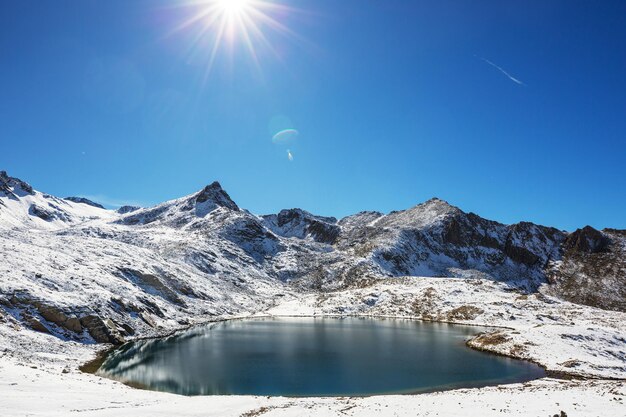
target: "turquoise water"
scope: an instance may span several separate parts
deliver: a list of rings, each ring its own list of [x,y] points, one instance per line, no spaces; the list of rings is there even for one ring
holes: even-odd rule
[[[393,319],[331,318],[282,318],[227,321],[200,327],[166,338],[131,342],[112,352],[98,370],[99,374],[149,389],[188,395],[231,395],[333,396],[423,392],[432,390],[491,385],[501,383],[526,381],[544,376],[543,369],[531,363],[475,351],[465,346],[466,338],[482,330],[474,327]]]

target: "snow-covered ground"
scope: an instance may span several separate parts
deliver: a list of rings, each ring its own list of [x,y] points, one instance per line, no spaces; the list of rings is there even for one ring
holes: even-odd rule
[[[123,416],[127,417],[142,416],[218,416],[222,417],[283,416],[287,417],[320,416],[459,416],[546,416],[560,415],[562,410],[569,416],[623,416],[626,408],[626,383],[611,381],[591,381],[577,382],[546,379],[529,383],[477,389],[465,389],[430,394],[395,396],[378,396],[362,398],[298,398],[235,396],[213,396],[187,397],[170,394],[133,389],[116,382],[80,373],[61,374],[42,369],[34,369],[26,365],[19,366],[2,360],[0,364],[0,413],[4,416]]]
[[[409,416],[528,415],[551,416],[563,411],[570,416],[626,416],[626,314],[579,306],[539,294],[525,295],[509,291],[505,285],[491,282],[448,278],[420,278],[412,277],[360,289],[327,294],[287,295],[281,304],[249,315],[301,316],[347,314],[384,316],[417,317],[479,325],[500,326],[497,337],[477,339],[474,344],[485,349],[536,361],[550,370],[590,376],[594,379],[568,380],[546,378],[528,383],[476,389],[464,389],[428,394],[358,398],[308,398],[304,399],[233,396],[188,397],[135,389],[116,382],[80,372],[78,366],[93,358],[101,346],[68,341],[7,323],[0,324],[0,402],[3,416],[39,415],[60,416],[73,414],[107,416],[196,416],[369,416]]]

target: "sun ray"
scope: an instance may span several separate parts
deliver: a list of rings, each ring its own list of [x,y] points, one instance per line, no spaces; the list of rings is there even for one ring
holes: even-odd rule
[[[205,84],[210,74],[216,55],[221,43],[226,26],[227,21],[222,20],[215,39],[209,60],[209,62],[206,69],[205,74],[203,81],[203,85]]]
[[[255,49],[252,40],[248,31],[248,27],[243,20],[244,16],[240,14],[237,18],[240,30],[245,43],[250,54],[258,71],[260,72],[261,68],[256,50]]]
[[[255,21],[248,16],[243,17],[246,21],[247,26],[253,33],[253,35],[257,41],[261,43],[263,47],[272,53],[276,59],[282,61],[282,57],[278,53],[269,41],[263,32],[256,23]]]

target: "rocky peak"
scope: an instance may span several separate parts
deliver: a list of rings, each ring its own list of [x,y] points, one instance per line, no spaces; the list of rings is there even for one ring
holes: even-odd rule
[[[230,197],[222,188],[220,184],[216,181],[194,194],[175,200],[168,201],[153,207],[141,209],[125,211],[125,213],[133,212],[119,220],[120,223],[127,224],[147,224],[158,222],[176,227],[180,227],[196,221],[199,218],[204,218],[210,213],[219,208],[226,208],[230,210],[240,212],[239,208]]]
[[[225,207],[238,212],[239,208],[236,204],[225,191],[224,191],[219,182],[215,181],[198,192],[195,197],[195,202],[198,204],[205,204],[208,202],[215,204],[217,206]]]
[[[65,200],[71,201],[76,203],[80,203],[88,205],[99,208],[104,209],[105,207],[100,204],[83,197],[77,197],[73,196],[71,197],[66,197]]]
[[[449,205],[449,203],[444,200],[437,197],[433,197],[423,203],[424,204],[442,204]]]
[[[448,203],[447,201],[434,197],[407,210],[400,211],[394,213],[411,213],[415,214],[419,213],[419,217],[426,216],[437,217],[441,218],[442,217],[457,216],[465,213],[459,208]]]
[[[0,192],[13,197],[17,197],[17,194],[23,193],[27,194],[32,195],[34,192],[33,188],[27,183],[17,178],[12,177],[8,176],[7,171],[0,171]]]
[[[611,240],[606,235],[590,226],[585,226],[584,228],[576,230],[567,237],[564,243],[564,248],[567,250],[572,250],[577,252],[590,253],[597,253],[606,251],[606,250]]]
[[[466,214],[456,207],[451,205],[445,201],[437,198],[433,198],[406,210],[390,212],[387,216],[383,217],[377,225],[382,227],[386,227],[408,229],[440,228],[446,222],[455,217],[462,217]]]

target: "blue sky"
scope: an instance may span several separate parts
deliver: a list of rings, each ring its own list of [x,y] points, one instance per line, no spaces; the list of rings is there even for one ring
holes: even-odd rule
[[[285,0],[276,2],[292,10],[267,10],[269,16],[290,29],[291,34],[260,25],[268,44],[253,40],[258,66],[238,32],[221,45],[208,72],[215,30],[210,28],[200,37],[201,23],[173,30],[207,5],[180,7],[183,1],[113,0],[72,0],[54,1],[8,0],[0,2],[0,168],[33,184],[39,190],[62,196],[91,195],[108,204],[132,203],[151,204],[188,194],[217,179],[239,205],[261,215],[292,207],[339,217],[363,210],[387,211],[407,208],[436,195],[463,209],[506,223],[528,220],[569,230],[585,226],[626,228],[626,1],[531,1]],[[272,135],[284,128],[298,129],[299,135],[288,144],[272,142]]]

